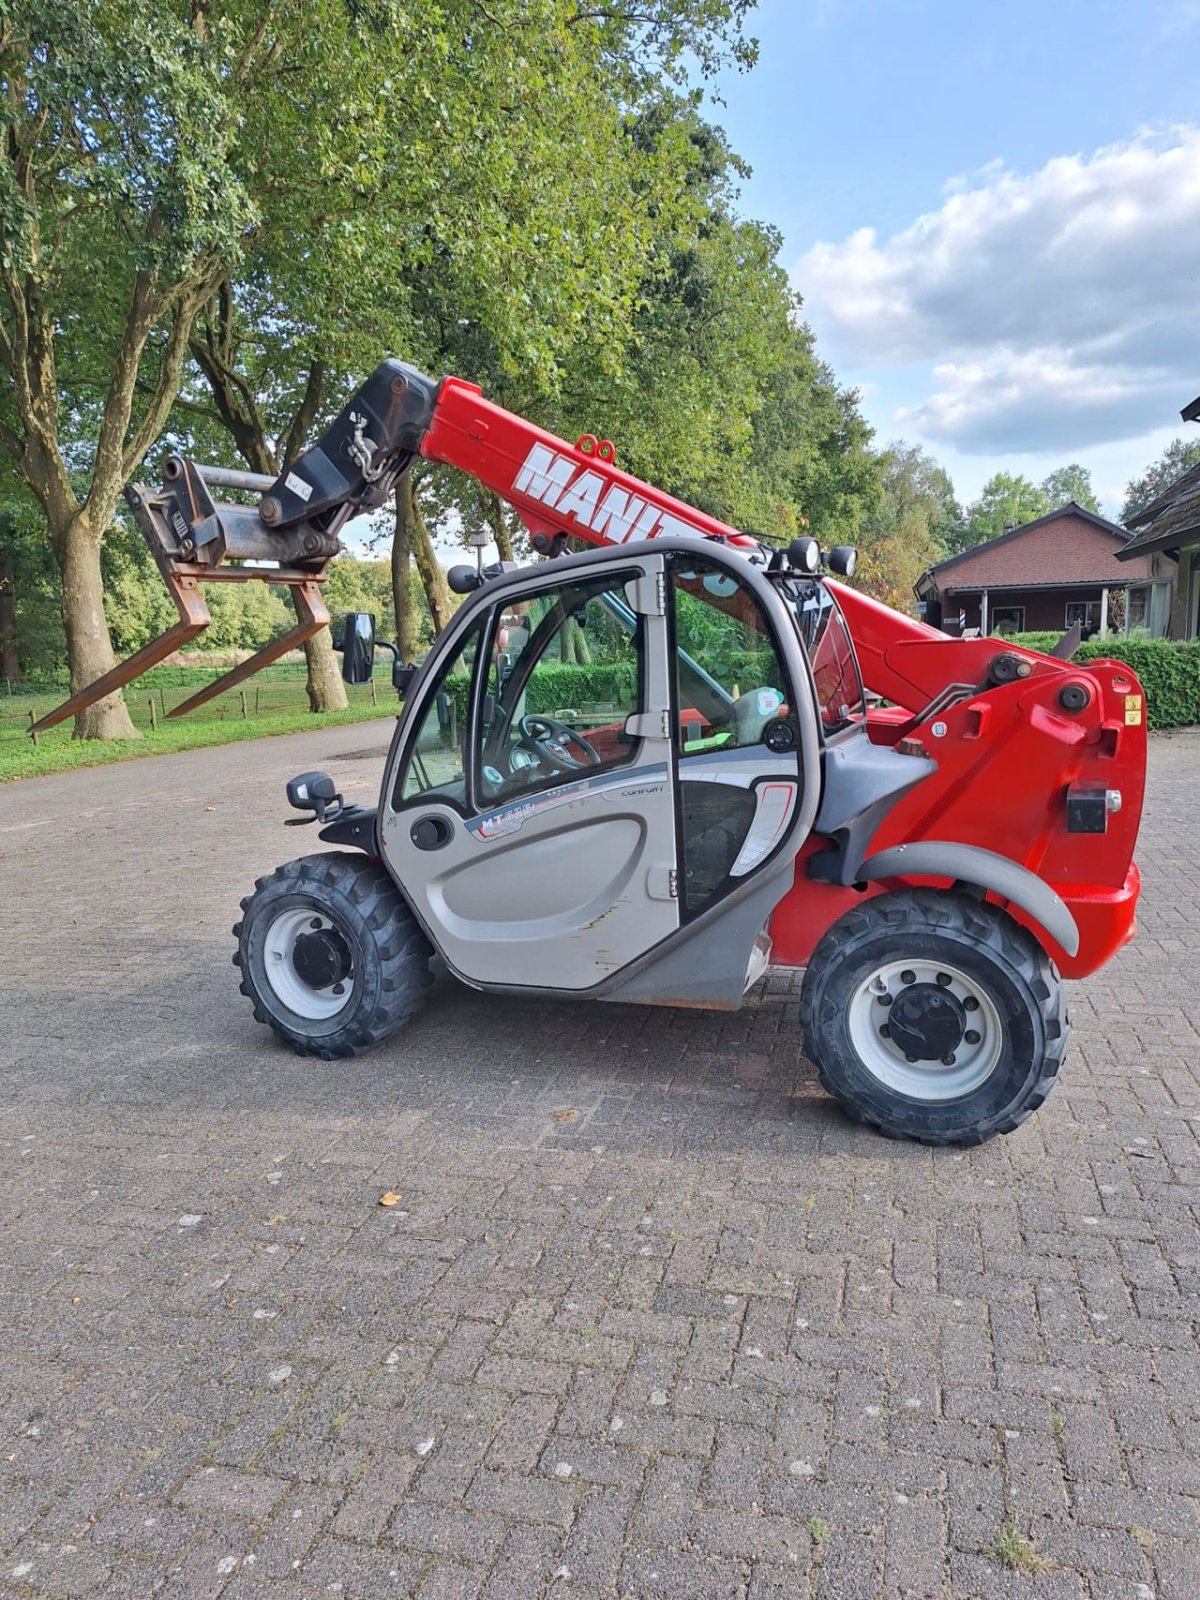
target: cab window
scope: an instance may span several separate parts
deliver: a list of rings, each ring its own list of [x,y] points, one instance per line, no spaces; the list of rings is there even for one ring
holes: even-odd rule
[[[761,743],[767,723],[791,717],[790,697],[783,668],[768,623],[754,596],[728,569],[706,558],[671,556],[671,563],[678,705],[677,750],[681,758],[703,755],[715,749],[747,747]]]
[[[624,585],[632,575],[623,572],[543,590],[525,599],[506,602],[491,628],[486,683],[477,737],[476,803],[485,810],[522,795],[627,765],[636,758],[639,740],[626,730],[627,719],[644,708],[643,624],[628,603]]]
[[[829,735],[865,718],[864,691],[855,653],[844,619],[832,596],[823,583],[814,581],[796,586],[794,601],[799,630],[811,664],[818,708],[824,731]]]
[[[439,800],[466,811],[465,756],[472,677],[483,628],[477,623],[468,633],[443,670],[438,687],[422,710],[420,723],[400,773],[393,802],[396,807]]]
[[[799,773],[793,696],[769,623],[752,591],[727,567],[701,555],[669,556],[675,652],[676,704],[676,746],[679,759],[679,817],[681,914],[688,922],[737,886],[737,863],[758,811],[759,791],[754,775],[765,764],[772,777]],[[740,759],[737,752],[761,745],[763,763]]]

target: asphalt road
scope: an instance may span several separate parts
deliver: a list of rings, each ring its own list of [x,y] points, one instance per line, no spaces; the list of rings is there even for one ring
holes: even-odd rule
[[[316,839],[283,827],[285,777],[325,764],[351,798],[373,798],[390,726],[373,724],[135,762],[0,787],[0,1593],[5,1595],[434,1597],[895,1600],[1192,1600],[1200,1591],[1198,1080],[1200,1053],[1200,737],[1153,739],[1141,934],[1104,974],[1071,990],[1074,1037],[1060,1089],[1017,1136],[964,1154],[892,1145],[848,1124],[820,1091],[798,1045],[795,1000],[784,980],[736,1016],[486,999],[442,979],[411,1031],[356,1063],[298,1060],[253,1022],[229,961],[238,902],[257,876]]]

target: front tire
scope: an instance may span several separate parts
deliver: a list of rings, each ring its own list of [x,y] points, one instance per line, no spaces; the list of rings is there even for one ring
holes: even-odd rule
[[[359,1054],[410,1022],[422,1009],[429,984],[431,947],[384,867],[357,854],[331,852],[291,861],[257,882],[254,894],[242,901],[243,919],[232,929],[239,944],[232,960],[242,973],[240,991],[253,1001],[255,1019],[271,1028],[298,1053],[331,1059]]]
[[[1011,1132],[1042,1104],[1058,1076],[1069,1034],[1061,980],[1034,937],[999,909],[963,893],[917,889],[878,896],[844,915],[821,939],[806,973],[800,1001],[807,1048],[824,1086],[852,1116],[888,1136],[941,1145],[980,1143],[996,1134]]]

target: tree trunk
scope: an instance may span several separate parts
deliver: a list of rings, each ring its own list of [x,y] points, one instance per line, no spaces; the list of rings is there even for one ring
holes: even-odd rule
[[[391,555],[391,574],[396,627],[396,641],[401,661],[409,664],[415,657],[418,632],[418,620],[413,607],[410,583],[412,566],[413,530],[416,518],[415,499],[411,475],[406,473],[397,484],[395,490],[395,524]]]
[[[54,542],[59,555],[62,578],[62,615],[66,637],[72,694],[86,687],[117,665],[104,613],[100,557],[101,539],[82,516],[77,515]],[[74,737],[78,739],[133,739],[141,737],[132,722],[119,690],[75,715]]]
[[[304,648],[307,665],[307,689],[310,709],[314,714],[344,710],[349,705],[346,689],[333,648],[330,630],[328,626],[306,641]]]
[[[0,677],[16,683],[24,682],[16,645],[15,590],[15,572],[11,552],[0,548]]]
[[[489,499],[489,510],[488,519],[497,548],[500,561],[509,562],[514,560],[512,536],[505,514],[504,504],[498,494],[490,494]]]
[[[425,592],[435,633],[439,634],[448,624],[454,611],[445,574],[437,560],[414,487],[412,498],[413,512],[412,541],[413,552]]]

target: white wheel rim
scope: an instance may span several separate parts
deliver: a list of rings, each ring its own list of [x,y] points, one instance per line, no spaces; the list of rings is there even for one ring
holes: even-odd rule
[[[290,1011],[307,1020],[320,1021],[334,1017],[350,1003],[354,984],[353,972],[340,982],[323,989],[315,989],[302,979],[295,969],[293,957],[297,941],[304,934],[325,929],[339,930],[331,919],[313,908],[293,908],[279,912],[267,928],[264,940],[264,969],[272,992]]]
[[[1000,1058],[1005,1035],[994,1000],[977,981],[950,963],[925,959],[895,960],[879,967],[860,983],[851,999],[848,1012],[848,1030],[852,1046],[865,1069],[882,1084],[908,1098],[928,1102],[950,1101],[972,1093],[990,1077]],[[893,1003],[913,984],[933,985],[956,1000],[966,1019],[964,1036],[952,1052],[953,1059],[912,1060],[886,1031],[890,1007],[884,997],[891,996]]]

